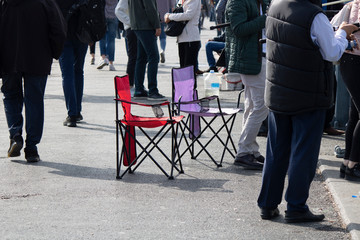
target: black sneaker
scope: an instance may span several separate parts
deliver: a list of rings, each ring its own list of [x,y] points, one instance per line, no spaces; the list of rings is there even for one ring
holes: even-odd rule
[[[351,181],[360,181],[360,164],[358,163],[352,168],[346,167],[345,174],[345,179]]]
[[[8,152],[8,157],[16,157],[21,155],[20,150],[22,149],[23,145],[23,139],[21,135],[15,135],[10,141],[10,146]]]
[[[79,122],[83,120],[83,117],[80,112],[76,117],[76,122]]]
[[[160,101],[165,100],[163,101],[167,100],[167,98],[161,94],[159,93],[154,93],[156,94],[152,94],[148,96],[147,100],[154,101]]]
[[[39,162],[40,160],[40,158],[36,149],[29,149],[25,148],[24,150],[25,154],[25,159],[28,160],[26,161],[30,163]]]
[[[145,92],[137,93],[135,91],[133,98],[136,99],[147,99],[148,98],[148,94],[145,90]]]
[[[346,166],[342,163],[340,167],[340,175],[339,173],[340,178],[345,178]]]
[[[248,170],[262,170],[263,168],[263,164],[261,164],[257,161],[253,155],[249,154],[245,155],[240,157],[238,156],[235,157],[234,165],[241,166],[245,169]]]
[[[64,122],[63,123],[64,126],[72,127],[76,127],[77,116],[68,116]]]

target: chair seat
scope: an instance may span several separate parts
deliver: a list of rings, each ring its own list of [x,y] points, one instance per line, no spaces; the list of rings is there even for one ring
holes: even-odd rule
[[[206,109],[206,111],[186,111],[182,110],[181,112],[183,112],[197,116],[209,117],[220,116],[222,112],[222,115],[232,115],[241,111],[241,109],[239,108],[221,108],[221,113],[219,109],[220,108],[208,108],[210,109]]]
[[[166,125],[168,123],[169,123],[170,118],[168,117],[159,117],[161,118],[155,117],[142,117],[134,115],[131,115],[131,119],[130,120],[124,119],[121,120],[122,123],[129,126],[134,126],[146,128],[154,128]],[[180,115],[182,116],[176,116],[171,118],[175,123],[179,123],[183,118],[184,116]]]

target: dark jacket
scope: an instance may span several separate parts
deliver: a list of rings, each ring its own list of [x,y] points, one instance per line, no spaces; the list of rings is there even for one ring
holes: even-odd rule
[[[261,70],[262,61],[261,60],[261,47],[259,41],[262,35],[262,30],[265,26],[266,15],[261,15],[258,8],[260,0],[228,0],[225,12],[225,18],[226,22],[230,22],[230,26],[226,28],[226,45],[225,49],[226,55],[226,59],[228,59],[228,70],[231,72],[249,75],[257,75]],[[268,4],[268,0],[263,0],[264,4],[262,5],[263,13],[265,13]]]
[[[295,114],[320,109],[327,109],[332,105],[333,89],[333,66],[330,62],[323,60],[319,48],[312,40],[310,35],[312,22],[314,18],[318,13],[322,12],[321,8],[313,4],[308,0],[273,0],[269,10],[266,25],[267,47],[267,66],[265,96],[265,104],[272,111],[285,114]]]
[[[154,30],[160,28],[160,20],[159,13],[158,13],[156,0],[133,0],[129,1],[129,16],[132,30]]]
[[[1,43],[0,48],[0,65],[2,73],[24,73],[38,75],[46,75],[50,74],[51,66],[53,58],[58,59],[62,51],[66,36],[66,28],[63,17],[56,3],[52,0],[6,0],[2,13],[0,23],[1,23],[0,30]]]
[[[79,16],[78,12],[76,11],[74,11],[74,13],[70,15],[69,12],[73,5],[79,2],[79,0],[56,0],[57,3],[62,13],[67,25],[67,37],[69,40],[73,39],[77,39],[76,34],[78,28]]]

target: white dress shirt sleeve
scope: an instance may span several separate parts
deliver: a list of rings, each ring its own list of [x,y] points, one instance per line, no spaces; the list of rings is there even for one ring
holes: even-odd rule
[[[338,61],[341,57],[345,50],[348,45],[348,41],[346,38],[346,33],[344,30],[340,29],[335,32],[335,35],[333,28],[325,14],[320,13],[315,16],[311,28],[311,37],[313,41],[320,49],[323,59],[329,61],[333,62]]]

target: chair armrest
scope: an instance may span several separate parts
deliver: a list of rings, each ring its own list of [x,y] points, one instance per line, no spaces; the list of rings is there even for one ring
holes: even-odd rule
[[[189,101],[183,101],[175,102],[173,103],[177,105],[180,104],[189,104],[200,103],[204,101],[204,100],[207,101],[214,100],[218,98],[218,96],[214,95],[213,96],[205,97],[204,97],[200,99]]]
[[[159,102],[151,104],[140,103],[138,102],[129,101],[117,98],[114,98],[115,101],[123,102],[125,103],[137,105],[142,106],[148,107],[159,106],[169,105],[170,103],[169,101]]]

